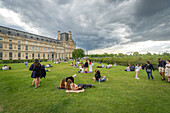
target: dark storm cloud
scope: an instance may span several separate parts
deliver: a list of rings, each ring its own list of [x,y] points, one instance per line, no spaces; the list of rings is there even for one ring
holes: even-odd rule
[[[85,49],[90,50],[110,47],[119,44],[123,44],[131,42],[153,40],[170,40],[170,4],[169,0],[99,0],[101,1],[93,0],[88,1],[82,0],[14,0],[3,0],[2,3],[3,8],[11,10],[19,14],[21,17],[22,22],[26,23],[32,27],[38,29],[40,35],[51,36],[49,37],[55,38],[58,30],[62,32],[66,32],[71,30],[73,35],[73,39],[77,42],[77,46]],[[17,27],[21,30],[21,26],[14,26]]]

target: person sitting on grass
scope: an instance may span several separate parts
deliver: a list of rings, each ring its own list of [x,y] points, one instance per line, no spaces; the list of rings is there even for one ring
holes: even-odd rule
[[[32,83],[32,87],[34,84],[35,82],[35,89],[37,89],[37,81],[38,83],[38,87],[40,87],[40,83],[41,69],[41,64],[40,64],[38,59],[35,59],[34,63],[30,66],[29,70],[33,72],[32,73],[31,77],[34,78],[34,79]]]
[[[105,67],[107,68],[108,68],[108,69],[112,67],[112,64],[107,63],[109,64]]]
[[[94,87],[94,85],[86,84],[80,84],[76,85],[75,83],[72,83],[74,82],[70,79],[67,80],[67,86],[66,84],[67,90],[75,90],[73,91],[79,90],[86,89],[84,88],[91,87],[89,88]]]
[[[80,69],[81,70],[77,72],[79,73],[84,73],[85,71],[84,70],[84,66],[81,66],[83,67]]]
[[[135,71],[135,66],[133,65],[130,66],[130,71]]]
[[[166,61],[165,72],[165,76],[169,77],[168,78],[167,84],[168,83],[170,83],[170,60],[168,60]]]
[[[2,70],[11,70],[11,67],[9,67],[6,65],[5,64],[2,68]]]
[[[71,62],[70,66],[74,66],[73,62]]]
[[[95,73],[95,77],[93,79],[95,80],[93,82],[97,81],[98,83],[99,81],[99,85],[101,81],[102,82],[106,80],[105,76],[101,77],[100,72],[99,70],[95,70],[94,75]],[[108,81],[108,78],[107,79]]]
[[[75,62],[74,68],[78,68],[77,62],[76,64]]]
[[[42,66],[45,70],[45,72],[49,72],[51,70],[49,69],[45,69],[45,65],[42,65]]]
[[[125,70],[126,71],[130,71],[130,68],[128,64]]]

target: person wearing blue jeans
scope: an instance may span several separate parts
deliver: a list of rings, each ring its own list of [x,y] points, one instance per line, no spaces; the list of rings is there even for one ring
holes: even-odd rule
[[[99,70],[95,70],[95,77],[92,79],[94,79],[93,83],[96,79],[97,83],[98,81],[100,85],[100,82],[102,82],[106,80],[105,76],[101,77],[100,72]]]
[[[152,74],[152,70],[151,72],[147,72],[148,78],[150,81],[150,75],[153,81],[154,79]]]
[[[154,69],[152,64],[150,64],[150,61],[146,61],[146,65],[143,67],[146,67],[146,71],[148,76],[148,80],[150,80],[150,75],[153,81],[154,79],[152,73],[152,69],[154,72]]]

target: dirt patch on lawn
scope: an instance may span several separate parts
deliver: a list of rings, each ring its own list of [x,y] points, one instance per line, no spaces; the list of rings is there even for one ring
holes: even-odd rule
[[[0,112],[4,111],[3,110],[0,106]]]

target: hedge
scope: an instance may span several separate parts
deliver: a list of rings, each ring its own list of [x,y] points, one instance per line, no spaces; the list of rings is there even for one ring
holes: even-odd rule
[[[25,60],[0,60],[0,64],[5,63],[21,63],[25,62]],[[26,61],[29,62],[34,62],[34,59],[27,59]],[[45,61],[49,61],[46,59],[39,59],[40,62]]]
[[[92,61],[99,62],[102,60],[103,63],[107,63],[112,64],[117,63],[117,65],[128,66],[126,65],[130,65],[134,64],[133,65],[137,64],[141,65],[145,65],[147,60],[149,60],[156,70],[157,68],[158,70],[158,63],[157,59],[159,58],[155,57],[127,57],[113,58],[109,57],[111,58],[89,58],[87,59]],[[165,58],[161,58],[164,60],[170,59],[167,57],[163,57]]]

